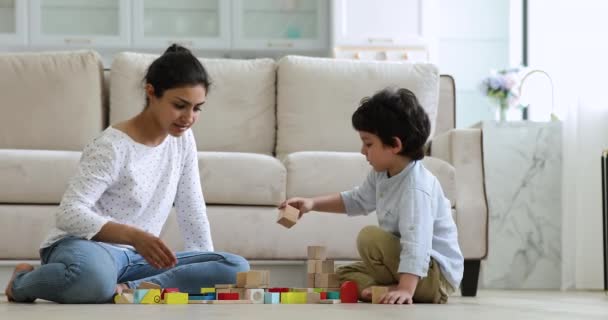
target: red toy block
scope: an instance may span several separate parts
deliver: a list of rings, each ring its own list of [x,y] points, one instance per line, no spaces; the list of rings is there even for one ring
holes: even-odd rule
[[[358,301],[358,287],[356,283],[352,281],[346,281],[341,285],[340,292],[340,298],[342,303],[357,303]]]
[[[239,300],[239,293],[218,293],[217,298],[219,300]]]
[[[288,288],[270,288],[266,291],[268,292],[281,293],[286,292],[290,292],[290,289]]]
[[[326,300],[327,298],[327,292],[320,292],[320,300]]]
[[[165,293],[175,292],[179,292],[179,289],[177,288],[167,288],[163,289],[163,290],[161,294],[161,299],[165,300]]]

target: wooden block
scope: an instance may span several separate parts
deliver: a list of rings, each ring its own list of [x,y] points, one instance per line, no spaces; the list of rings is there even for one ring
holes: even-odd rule
[[[165,304],[188,304],[189,298],[188,293],[174,292],[169,292],[165,294]]]
[[[230,289],[232,293],[237,293],[239,296],[239,300],[245,300],[245,293],[247,289],[243,288],[234,288]]]
[[[358,301],[358,287],[356,283],[352,281],[346,281],[341,285],[340,292],[340,299],[342,303],[357,303]]]
[[[136,288],[139,289],[161,289],[161,286],[154,283],[148,282],[143,282]]]
[[[117,304],[133,304],[134,302],[134,297],[132,293],[124,293],[124,292],[119,295],[115,295],[114,299],[114,303]]]
[[[214,288],[201,288],[200,294],[201,292],[201,294],[210,293],[216,293],[216,289]]]
[[[337,274],[331,273],[318,273],[316,274],[315,275],[315,287],[320,288],[330,288],[328,287],[334,288],[339,287],[339,278]]]
[[[389,291],[388,287],[376,286],[372,286],[372,302],[373,304],[377,304],[380,303],[380,298]]]
[[[245,287],[251,287],[249,288],[258,287],[267,287],[269,283],[269,278],[270,278],[268,270],[252,270],[248,272],[247,272],[245,280]]]
[[[236,286],[239,287],[243,288],[245,287],[247,278],[248,272],[238,272],[237,275],[237,281]]]
[[[161,302],[161,290],[159,289],[149,289],[143,298],[141,299],[140,304],[160,304]]]
[[[326,247],[322,246],[310,246],[307,248],[308,258],[310,260],[326,260],[327,258],[327,251]]]
[[[322,304],[339,304],[342,302],[338,299],[326,299],[324,300],[320,300],[319,303]]]
[[[279,214],[277,222],[287,228],[290,228],[297,223],[299,216],[299,210],[296,208],[286,204],[285,208],[279,210]]]
[[[217,289],[223,289],[234,288],[237,286],[234,284],[216,284],[215,287]]]
[[[280,297],[281,293],[277,292],[265,292],[264,297],[264,303],[267,304],[279,304],[280,302]]]
[[[264,289],[247,289],[244,296],[244,300],[251,300],[253,304],[264,304],[264,302],[265,294]]]
[[[326,273],[330,274],[335,272],[334,263],[334,261],[332,260],[322,260],[320,263],[319,269],[317,269],[316,273]]]
[[[232,290],[235,288],[228,288],[226,289],[216,289],[216,294],[231,293],[235,292]]]
[[[322,268],[322,260],[308,260],[307,263],[307,273],[323,273],[320,271]]]
[[[315,287],[315,274],[313,273],[308,273],[307,276],[307,287],[311,288]]]
[[[307,304],[315,304],[319,303],[320,299],[320,293],[315,292],[309,293],[311,292],[307,293]]]

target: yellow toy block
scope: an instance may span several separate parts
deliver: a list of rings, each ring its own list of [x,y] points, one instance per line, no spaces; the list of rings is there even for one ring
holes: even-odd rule
[[[134,302],[134,297],[132,293],[122,293],[120,294],[115,296],[114,299],[115,304],[133,304]]]
[[[188,304],[188,297],[189,299],[188,293],[175,292],[165,293],[165,304]]]
[[[148,291],[140,302],[142,304],[160,304],[161,302],[161,290],[159,289],[149,289]]]
[[[210,293],[216,293],[216,289],[214,288],[201,288],[200,294],[201,292],[201,294]]]

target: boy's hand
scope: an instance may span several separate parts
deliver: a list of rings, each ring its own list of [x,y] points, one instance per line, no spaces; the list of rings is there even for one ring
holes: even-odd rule
[[[407,290],[397,287],[393,290],[383,295],[380,300],[380,303],[385,304],[413,304],[413,294]]]
[[[301,218],[303,214],[304,214],[312,210],[314,206],[314,203],[313,199],[308,198],[304,198],[294,197],[283,202],[279,207],[279,209],[280,209],[284,208],[287,204],[296,208],[300,211],[299,219],[300,218]]]

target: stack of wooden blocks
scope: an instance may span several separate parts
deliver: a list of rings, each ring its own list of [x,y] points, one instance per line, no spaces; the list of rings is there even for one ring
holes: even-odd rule
[[[339,280],[334,271],[334,260],[327,260],[327,249],[323,246],[308,246],[307,277],[307,286],[311,288],[339,288]]]

